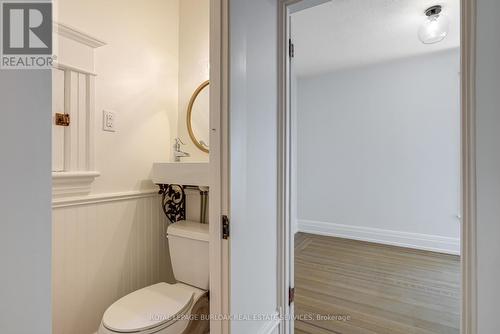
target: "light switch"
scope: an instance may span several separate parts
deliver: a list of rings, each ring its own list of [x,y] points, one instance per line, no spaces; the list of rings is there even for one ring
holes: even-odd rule
[[[116,114],[114,111],[104,110],[103,113],[103,129],[104,131],[115,132],[116,130]]]

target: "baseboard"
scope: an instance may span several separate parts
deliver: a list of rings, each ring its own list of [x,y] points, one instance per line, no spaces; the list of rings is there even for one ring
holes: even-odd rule
[[[372,228],[345,225],[315,221],[305,220],[298,220],[298,231],[307,233],[331,236],[364,241],[397,246],[422,250],[458,255],[460,254],[460,240],[456,238],[437,236],[425,234],[412,233]]]

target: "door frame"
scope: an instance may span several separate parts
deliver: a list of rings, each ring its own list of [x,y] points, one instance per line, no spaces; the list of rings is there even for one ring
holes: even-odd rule
[[[209,250],[210,285],[210,312],[212,316],[210,320],[210,332],[216,334],[229,334],[229,320],[225,316],[229,314],[229,241],[222,239],[222,215],[229,215],[229,200],[228,136],[229,132],[228,123],[228,46],[229,38],[228,31],[229,23],[228,0],[210,0],[210,119],[210,155],[209,166],[211,183],[210,188],[209,215],[209,233],[210,237]]]
[[[477,334],[477,257],[476,234],[477,207],[476,177],[476,0],[461,0],[461,116],[461,177],[462,199],[461,250],[461,334]],[[289,305],[289,290],[293,283],[293,232],[291,223],[291,195],[290,191],[291,179],[291,137],[290,80],[289,75],[290,63],[288,46],[289,34],[289,18],[291,6],[308,2],[312,6],[325,1],[317,0],[279,0],[278,25],[278,163],[278,301],[282,316],[280,330],[282,334],[293,333],[293,303]]]

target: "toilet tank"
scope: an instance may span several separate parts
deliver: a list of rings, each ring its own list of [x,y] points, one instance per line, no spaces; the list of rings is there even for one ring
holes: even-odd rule
[[[170,225],[167,230],[167,235],[173,272],[176,280],[207,291],[209,287],[209,225],[190,221],[180,221]]]

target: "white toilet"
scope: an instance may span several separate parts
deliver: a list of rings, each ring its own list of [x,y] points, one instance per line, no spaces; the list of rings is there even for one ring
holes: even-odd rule
[[[159,283],[133,292],[112,304],[105,312],[102,319],[98,334],[132,333],[139,334],[180,334],[187,328],[193,307],[207,291],[209,286],[209,267],[208,246],[209,237],[208,224],[186,221],[181,221],[169,226],[167,231],[171,258],[174,275],[177,281],[175,284]]]

